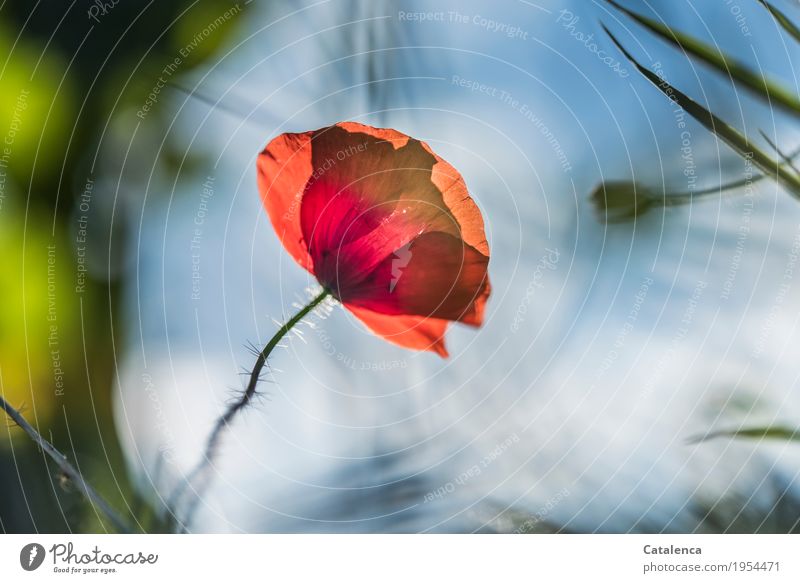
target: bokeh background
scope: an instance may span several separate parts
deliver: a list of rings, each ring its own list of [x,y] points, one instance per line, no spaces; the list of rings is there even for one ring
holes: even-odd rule
[[[605,24],[636,57],[766,149],[770,140],[784,153],[798,146],[797,119],[649,33],[605,1],[352,1],[59,2],[6,0],[0,7],[0,250],[0,391],[142,531],[251,532],[791,532],[800,522],[799,449],[792,439],[694,439],[742,427],[800,427],[796,265],[800,251],[800,203],[675,106],[635,70],[601,28]],[[261,208],[255,182],[255,157],[278,133],[319,128],[343,119],[395,128],[423,140],[461,171],[487,222],[494,293],[481,331],[454,327],[448,337],[451,359],[404,351],[371,336],[343,310],[336,310],[277,353],[259,399],[229,430],[210,485],[191,516],[166,504],[196,461],[216,416],[242,386],[241,371],[253,365],[248,343],[263,345],[313,282],[283,251]],[[625,5],[704,40],[798,94],[798,44],[756,0],[655,3],[640,0]],[[5,532],[103,532],[112,528],[21,432],[11,425],[0,436],[0,528]],[[741,188],[652,209],[627,222],[609,223],[590,196],[603,181],[635,181],[643,191],[681,193],[753,177]],[[796,2],[774,4],[800,23]]]

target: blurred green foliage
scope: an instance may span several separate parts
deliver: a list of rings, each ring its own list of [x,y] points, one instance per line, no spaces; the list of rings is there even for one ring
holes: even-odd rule
[[[79,465],[84,476],[122,513],[144,514],[147,510],[130,502],[137,499],[126,472],[113,423],[111,407],[115,357],[113,351],[119,336],[121,324],[116,316],[119,283],[112,279],[87,279],[84,289],[76,290],[80,275],[76,239],[76,209],[88,178],[102,184],[104,156],[111,158],[121,153],[107,151],[119,142],[105,140],[98,152],[99,137],[110,127],[132,128],[135,124],[113,122],[115,116],[131,115],[129,106],[140,106],[158,78],[159,72],[214,21],[218,24],[193,47],[169,81],[176,81],[214,56],[236,30],[244,6],[234,2],[213,0],[160,2],[126,1],[102,9],[92,0],[66,4],[60,0],[6,0],[0,9],[0,220],[0,248],[4,254],[0,290],[0,391],[42,434]],[[7,532],[103,531],[110,528],[67,482],[60,478],[45,457],[13,425],[0,434],[0,530]],[[160,101],[143,123],[162,126],[170,111]],[[167,149],[162,163],[172,164],[184,157]],[[93,203],[114,194],[97,187],[92,194]],[[99,222],[88,227],[98,232],[110,227]],[[217,21],[229,9],[232,17]],[[90,170],[95,158],[102,162]]]

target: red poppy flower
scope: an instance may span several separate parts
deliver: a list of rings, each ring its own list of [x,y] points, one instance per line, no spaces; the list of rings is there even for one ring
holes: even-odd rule
[[[392,129],[379,129],[347,121],[311,132],[283,134],[271,141],[257,159],[258,183],[261,196],[274,228],[288,252],[365,325],[376,334],[402,347],[434,351],[445,357],[444,335],[451,320],[479,327],[490,290],[487,272],[489,250],[479,209],[469,195],[462,177],[452,166],[432,152],[428,145]]]

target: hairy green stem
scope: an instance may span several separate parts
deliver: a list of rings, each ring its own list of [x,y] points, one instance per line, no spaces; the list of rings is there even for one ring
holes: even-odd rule
[[[247,387],[238,400],[231,404],[223,414],[217,420],[206,442],[204,453],[201,459],[176,492],[172,495],[168,506],[173,510],[179,502],[185,489],[190,486],[208,472],[216,455],[222,435],[238,413],[244,409],[253,399],[264,367],[271,353],[283,338],[306,316],[311,312],[330,295],[329,289],[323,289],[318,295],[279,328],[263,349],[258,354],[255,365],[250,373]],[[201,497],[205,486],[202,482],[195,491],[197,495],[183,520],[184,526],[190,523],[196,503]]]

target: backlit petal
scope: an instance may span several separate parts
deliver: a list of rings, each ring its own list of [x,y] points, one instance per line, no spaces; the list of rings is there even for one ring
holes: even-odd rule
[[[390,342],[408,349],[432,351],[444,358],[448,357],[444,338],[449,322],[445,320],[412,316],[389,316],[373,312],[365,309],[349,306],[348,309],[374,333]]]

